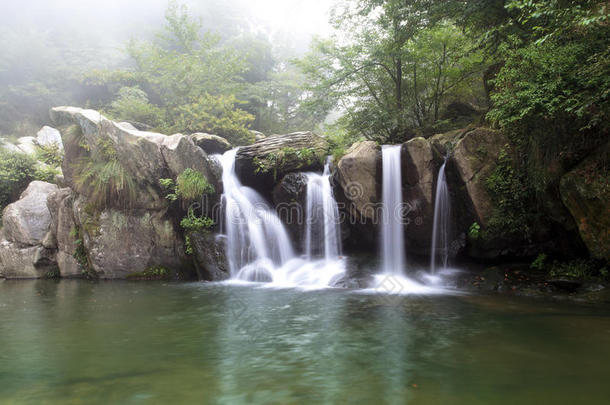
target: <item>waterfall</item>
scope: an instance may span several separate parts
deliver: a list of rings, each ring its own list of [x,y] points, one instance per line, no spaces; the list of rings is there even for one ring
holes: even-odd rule
[[[382,148],[382,214],[381,231],[382,265],[383,272],[388,275],[393,275],[397,276],[404,275],[405,271],[406,259],[404,241],[404,230],[402,216],[403,201],[402,196],[401,155],[401,145],[389,146],[385,144]]]
[[[447,158],[445,160],[439,171],[437,182],[435,201],[433,223],[433,229],[431,245],[430,260],[430,272],[434,273],[436,269],[436,256],[440,255],[443,268],[447,268],[449,253],[450,221],[450,198],[445,173]]]
[[[272,281],[272,269],[283,264],[295,256],[291,242],[285,229],[277,215],[263,198],[253,189],[242,185],[235,173],[235,159],[237,148],[224,153],[220,159],[222,167],[223,194],[222,201],[224,209],[224,229],[227,236],[226,252],[232,277],[249,279],[253,281]]]
[[[286,229],[277,214],[261,195],[251,188],[241,184],[235,173],[235,160],[237,148],[224,153],[219,159],[222,169],[224,222],[222,227],[227,239],[226,252],[232,279],[261,282],[270,282],[274,285],[283,286],[303,286],[316,288],[329,286],[344,273],[345,267],[344,263],[339,257],[340,252],[338,230],[332,231],[331,226],[337,226],[336,221],[338,210],[330,188],[328,164],[324,175],[310,175],[308,184],[314,182],[312,197],[312,212],[319,210],[318,204],[322,204],[322,212],[327,213],[322,224],[324,228],[324,260],[303,259],[296,255]],[[316,176],[323,180],[311,180]],[[322,238],[317,237],[316,243]],[[319,193],[320,198],[314,196]]]
[[[314,257],[323,257],[327,260],[334,260],[338,258],[341,253],[341,244],[339,224],[339,213],[338,206],[334,198],[330,181],[330,172],[331,156],[326,161],[323,174],[311,173],[307,173],[306,215],[305,246],[305,254],[307,259],[311,259]]]

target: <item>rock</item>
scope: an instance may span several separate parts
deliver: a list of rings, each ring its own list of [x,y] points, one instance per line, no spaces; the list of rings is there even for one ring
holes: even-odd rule
[[[66,184],[79,193],[91,198],[93,191],[87,185],[76,182],[78,161],[109,153],[113,154],[127,176],[132,180],[133,188],[128,208],[123,201],[113,200],[108,208],[128,209],[167,210],[168,203],[159,184],[159,179],[169,177],[176,178],[184,169],[189,168],[202,172],[213,186],[217,186],[219,182],[211,168],[211,163],[205,152],[195,144],[188,136],[179,134],[170,136],[157,133],[134,130],[109,120],[96,111],[70,107],[56,107],[51,110],[51,118],[58,125],[80,125],[80,130],[73,134],[62,133],[66,151],[62,168]]]
[[[57,265],[55,259],[55,251],[39,246],[25,246],[2,239],[0,242],[0,275],[8,279],[17,279],[38,278],[50,276],[56,274],[57,270]]]
[[[471,128],[467,128],[463,129],[460,129],[438,134],[431,137],[428,140],[432,146],[440,155],[445,156],[449,155],[455,148],[456,145],[460,140],[463,136]]]
[[[242,183],[255,189],[270,199],[274,184],[287,173],[301,171],[322,171],[325,158],[328,152],[329,145],[325,139],[310,132],[298,132],[285,135],[274,135],[258,141],[251,145],[240,147],[236,156],[235,170]]]
[[[378,209],[381,202],[381,150],[374,141],[364,141],[356,143],[349,148],[344,156],[339,160],[333,179],[333,189],[340,211],[344,212],[348,220],[342,222],[341,231],[345,249],[374,251],[377,245],[378,235],[378,230],[376,226]]]
[[[47,198],[47,205],[52,216],[51,232],[54,236],[56,242],[57,254],[57,261],[61,277],[71,277],[80,276],[83,270],[74,257],[77,249],[77,244],[76,242],[79,237],[76,232],[81,227],[75,220],[73,203],[75,195],[71,189],[67,188],[62,188],[50,194]]]
[[[347,200],[350,217],[374,220],[376,219],[376,206],[381,200],[381,185],[380,181],[381,153],[379,148],[374,141],[365,141],[356,143],[349,148],[346,153],[338,162],[336,175],[337,183],[341,190],[341,194]]]
[[[48,249],[57,249],[57,242],[55,234],[50,230],[49,230],[43,239],[41,243],[42,246]]]
[[[192,245],[196,267],[201,279],[212,281],[221,281],[230,278],[230,271],[228,262],[225,253],[225,237],[222,235],[215,235],[208,233],[199,233],[195,232],[190,235],[191,247]]]
[[[24,137],[18,138],[16,147],[22,152],[29,155],[34,155],[37,153],[38,149],[36,145],[36,138],[35,138],[31,136],[26,136],[28,137]]]
[[[63,150],[63,144],[61,134],[57,129],[47,126],[43,126],[41,130],[37,132],[36,140],[37,144],[45,146],[54,144],[58,146],[60,150]]]
[[[508,140],[504,135],[497,131],[485,128],[478,128],[468,131],[457,144],[452,158],[461,180],[464,184],[476,216],[476,221],[483,226],[487,224],[492,212],[492,203],[485,184],[487,179],[491,174],[496,166],[496,162],[501,150],[508,146]]]
[[[8,241],[22,244],[32,246],[40,244],[49,230],[51,222],[51,216],[46,203],[48,195],[58,189],[56,185],[39,181],[33,181],[21,195],[20,199],[6,207],[3,214],[4,235]]]
[[[409,250],[418,254],[429,254],[433,223],[436,178],[442,161],[440,157],[435,158],[431,144],[425,139],[421,137],[416,137],[403,144],[401,158],[402,169],[403,201],[405,208],[402,212],[406,215],[405,222],[405,240]]]
[[[219,136],[203,133],[195,133],[191,134],[191,138],[197,146],[204,150],[208,154],[221,154],[233,148],[232,146],[226,139]]]
[[[139,129],[137,128],[129,122],[119,122],[118,125],[119,125],[123,128],[127,130],[131,130],[136,131]]]
[[[171,269],[188,269],[188,263],[181,240],[175,229],[171,220],[167,218],[165,211],[138,210],[123,211],[115,209],[106,209],[100,212],[93,210],[86,204],[86,200],[79,197],[74,203],[75,218],[80,226],[85,249],[88,253],[88,260],[93,270],[100,278],[109,279],[120,279],[134,273],[140,273],[153,266],[161,266]]]
[[[22,153],[24,152],[20,149],[13,143],[5,138],[0,138],[0,148],[1,148],[8,152],[15,153]]]
[[[610,198],[610,144],[607,144],[586,159],[570,172],[563,176],[560,182],[560,194],[563,202],[576,222],[580,236],[592,256],[599,259],[610,260],[610,206],[608,202]]]
[[[295,246],[302,246],[305,233],[306,203],[308,177],[303,173],[289,173],[283,177],[281,181],[273,188],[273,200],[276,211],[288,231]]]

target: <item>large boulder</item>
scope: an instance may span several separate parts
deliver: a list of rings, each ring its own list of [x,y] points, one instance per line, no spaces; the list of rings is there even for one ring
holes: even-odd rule
[[[86,252],[89,265],[99,278],[110,279],[118,279],[125,278],[131,274],[143,272],[151,267],[162,266],[171,269],[182,269],[188,261],[184,252],[184,246],[175,229],[173,222],[166,216],[164,211],[133,210],[125,211],[114,209],[107,209],[100,212],[92,211],[84,199],[78,198],[74,203],[74,210]]]
[[[336,178],[336,184],[340,189],[336,195],[341,195],[347,205],[347,209],[351,217],[355,219],[371,220],[375,221],[377,212],[376,206],[381,200],[381,186],[380,181],[381,153],[379,148],[375,142],[371,141],[364,141],[356,143],[349,148],[346,153],[339,161],[337,165]]]
[[[191,133],[191,138],[197,146],[204,150],[208,154],[221,154],[231,149],[232,146],[226,139],[219,136],[205,133]]]
[[[571,171],[562,177],[560,184],[561,199],[573,217],[577,225],[580,236],[593,257],[610,261],[610,206],[608,202],[610,198],[610,144],[606,144],[599,151],[588,158]]]
[[[33,181],[21,195],[19,200],[7,206],[3,213],[4,236],[9,241],[31,246],[39,245],[49,230],[51,222],[51,215],[46,203],[48,195],[58,189],[56,185],[39,181]]]
[[[500,132],[485,128],[476,128],[466,133],[455,146],[452,160],[461,180],[465,187],[476,216],[475,220],[482,225],[486,225],[492,213],[493,204],[486,186],[486,181],[494,170],[501,150],[508,147],[508,139]]]
[[[221,281],[230,278],[230,270],[227,258],[225,252],[225,239],[223,235],[216,235],[209,233],[199,233],[195,232],[190,234],[190,239],[193,250],[195,265],[200,279],[211,281]]]
[[[378,239],[378,231],[376,227],[378,210],[381,199],[381,150],[374,141],[364,141],[355,144],[347,150],[346,154],[339,160],[333,180],[333,190],[340,210],[344,212],[348,220],[342,222],[342,231],[345,249],[365,249],[373,251]]]
[[[302,171],[322,171],[325,159],[328,153],[329,147],[328,143],[325,139],[310,132],[297,132],[285,135],[274,135],[255,142],[251,145],[240,147],[236,155],[235,170],[242,183],[255,189],[270,199],[273,187],[286,173]]]
[[[139,131],[109,120],[96,111],[70,107],[56,107],[51,110],[51,118],[56,125],[68,126],[78,124],[78,130],[62,131],[63,141],[66,152],[62,168],[66,183],[80,194],[91,197],[94,192],[88,185],[78,181],[80,161],[94,160],[100,156],[115,159],[127,178],[134,184],[128,208],[133,209],[162,210],[167,208],[167,201],[159,185],[159,179],[170,177],[176,178],[184,169],[189,168],[202,172],[213,185],[217,186],[219,182],[211,168],[212,163],[205,152],[195,144],[189,136],[179,134],[171,136],[151,132]],[[125,208],[125,204],[116,200],[109,208]]]
[[[410,252],[414,252],[418,254],[428,254],[432,233],[436,183],[435,181],[442,159],[434,153],[430,142],[421,137],[416,137],[403,144],[401,157],[402,169],[403,200],[404,206],[403,213],[406,217],[405,221],[406,225],[405,239]]]
[[[32,278],[55,277],[57,270],[57,264],[55,258],[55,250],[46,248],[41,245],[33,246],[27,246],[8,241],[3,238],[0,241],[0,276],[10,279],[25,279]]]
[[[38,132],[36,137],[36,141],[38,145],[45,146],[56,145],[61,150],[63,150],[63,144],[61,134],[57,129],[47,126],[43,126]]]

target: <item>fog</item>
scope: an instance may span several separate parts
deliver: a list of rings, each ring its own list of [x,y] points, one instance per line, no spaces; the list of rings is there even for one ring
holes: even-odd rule
[[[83,75],[96,69],[129,68],[132,63],[125,50],[129,40],[145,41],[153,39],[163,26],[168,0],[0,0],[0,135],[28,134],[45,121],[49,106],[65,103],[85,102],[86,98],[80,85]],[[187,5],[190,16],[201,19],[203,30],[218,34],[223,42],[246,37],[263,39],[270,47],[276,61],[302,56],[308,49],[314,35],[326,36],[330,31],[328,19],[333,0],[178,0],[177,3]]]

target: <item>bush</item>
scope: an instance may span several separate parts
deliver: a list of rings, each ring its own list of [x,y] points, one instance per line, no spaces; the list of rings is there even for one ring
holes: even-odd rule
[[[199,199],[205,194],[215,193],[214,187],[209,183],[207,179],[202,173],[187,167],[177,178],[175,190],[177,196],[185,201],[193,201]]]
[[[54,182],[55,172],[50,169],[37,169],[37,161],[31,156],[21,153],[10,152],[0,148],[0,210],[3,210],[5,206],[18,199],[20,195],[27,187],[31,181],[38,180],[50,182]]]

